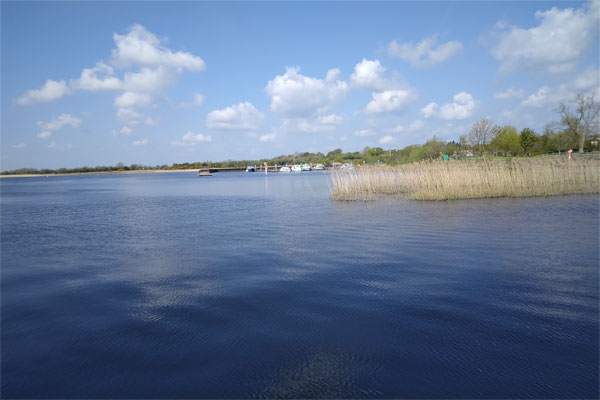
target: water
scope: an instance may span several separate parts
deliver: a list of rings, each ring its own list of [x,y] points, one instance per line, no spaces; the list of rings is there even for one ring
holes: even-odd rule
[[[201,178],[192,173],[112,175],[1,179],[2,398],[244,398],[248,397],[489,398],[593,398],[598,396],[599,352],[599,211],[597,196],[431,202],[396,201],[344,203],[330,201],[326,174],[316,172],[299,174],[223,173]]]

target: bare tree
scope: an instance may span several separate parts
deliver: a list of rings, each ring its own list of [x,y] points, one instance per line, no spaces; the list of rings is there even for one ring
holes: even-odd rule
[[[492,133],[493,131],[490,119],[488,118],[484,118],[480,120],[475,122],[469,132],[468,137],[469,143],[473,146],[477,148],[481,154],[483,147],[484,146],[489,143],[492,138]]]
[[[597,124],[597,118],[600,112],[600,104],[593,95],[587,97],[582,94],[577,94],[572,102],[566,104],[561,102],[558,111],[561,117],[561,121],[568,131],[578,138],[579,146],[579,153],[583,153],[586,136],[592,132],[595,124]],[[571,112],[571,105],[575,105],[575,111]]]

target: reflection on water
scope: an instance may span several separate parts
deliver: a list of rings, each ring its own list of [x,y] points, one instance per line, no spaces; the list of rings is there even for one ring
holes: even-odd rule
[[[477,200],[431,203],[396,201],[341,203],[330,201],[326,174],[314,172],[298,174],[226,173],[199,178],[194,173],[83,176],[2,180],[2,390],[4,397],[164,397],[169,398],[238,397],[592,397],[598,394],[598,200],[596,196]]]

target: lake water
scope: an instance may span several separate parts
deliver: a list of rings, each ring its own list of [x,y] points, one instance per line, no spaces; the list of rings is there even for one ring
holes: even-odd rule
[[[248,397],[487,398],[596,398],[599,393],[599,197],[579,196],[439,202],[388,201],[343,203],[330,200],[327,174],[315,172],[298,174],[222,173],[200,178],[194,173],[142,174],[1,179],[1,302],[2,398],[244,398]]]

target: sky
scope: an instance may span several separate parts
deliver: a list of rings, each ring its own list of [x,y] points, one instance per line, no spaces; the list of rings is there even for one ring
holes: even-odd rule
[[[388,149],[423,143],[434,136],[443,140],[456,140],[481,118],[489,117],[494,124],[530,128],[542,133],[545,125],[559,119],[555,108],[578,93],[600,97],[600,0],[592,1],[514,1],[258,2],[159,1],[95,2],[1,2],[1,153],[0,169],[53,168],[124,164],[158,165],[187,162],[256,159],[300,152],[359,151],[367,146]]]

